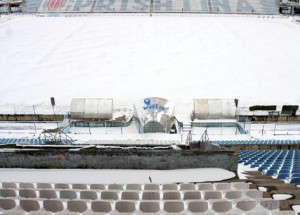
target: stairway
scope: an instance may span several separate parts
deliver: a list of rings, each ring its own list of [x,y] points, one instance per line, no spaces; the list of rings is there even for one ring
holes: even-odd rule
[[[187,138],[189,135],[189,133],[192,133],[192,123],[190,122],[184,122],[181,128],[181,143],[185,143]]]

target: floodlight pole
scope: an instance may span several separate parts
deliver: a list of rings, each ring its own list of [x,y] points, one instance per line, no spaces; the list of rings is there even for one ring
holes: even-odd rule
[[[35,130],[34,137],[36,134],[36,126],[35,121],[33,121]],[[36,116],[35,107],[33,104],[33,111],[35,116]],[[33,117],[32,116],[32,118],[33,118]]]
[[[50,99],[53,111],[54,117],[55,122],[56,120],[58,135],[59,133],[60,142],[62,142],[61,139],[61,135],[59,129],[58,120],[57,122],[55,115],[56,117],[55,112],[55,108],[54,110],[55,103],[55,99],[56,98],[52,97]]]
[[[57,128],[60,127],[58,126],[58,122],[55,117],[56,116],[53,104],[52,106],[54,117],[55,122],[56,120]]]
[[[263,137],[264,134],[266,134],[264,127],[264,126],[263,124],[262,130],[259,131],[259,134],[261,131]]]
[[[88,122],[89,133],[91,134],[90,123]]]

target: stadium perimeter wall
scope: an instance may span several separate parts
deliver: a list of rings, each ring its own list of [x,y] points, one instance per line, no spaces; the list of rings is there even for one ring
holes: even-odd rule
[[[0,168],[69,168],[108,169],[156,169],[160,170],[194,168],[220,168],[236,172],[238,163],[238,155],[233,151],[209,151],[205,152],[201,151],[177,150],[123,150],[119,151],[113,150],[100,150],[94,149],[74,151],[53,149],[35,150],[30,150],[28,149],[24,151],[20,150],[12,151],[13,150],[8,151],[2,150],[0,153]]]
[[[223,13],[244,14],[242,13],[251,14],[279,14],[279,5],[278,0],[26,0],[23,6],[23,12],[28,13]]]
[[[0,114],[0,121],[37,121],[63,121],[64,117],[64,115],[53,115],[47,114]]]

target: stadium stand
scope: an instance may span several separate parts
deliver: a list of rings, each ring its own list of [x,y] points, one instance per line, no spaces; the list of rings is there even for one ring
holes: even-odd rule
[[[300,140],[217,140],[212,142],[216,143],[214,144],[225,145],[283,145],[281,146],[288,145],[298,145],[300,144]]]
[[[242,151],[236,151],[239,155],[239,162],[248,165],[252,168],[256,168],[260,171],[266,175],[270,175],[274,177],[274,178],[286,180],[287,182],[296,184],[300,186],[300,150],[244,150]]]
[[[45,187],[38,183],[26,183],[26,189],[24,189],[24,183],[9,183],[2,182],[0,185],[0,211],[6,214],[41,214],[48,213],[65,214],[82,213],[86,214],[99,213],[107,213],[111,214],[124,213],[131,214],[135,213],[142,214],[162,214],[171,213],[194,214],[204,213],[215,214],[219,213],[248,214],[254,213],[265,214],[276,214],[279,210],[279,201],[268,198],[263,198],[263,191],[253,189],[249,189],[249,184],[244,182],[218,183],[166,184],[101,184],[101,189],[93,189],[92,185],[88,184],[82,184],[78,186],[74,184],[48,184]],[[209,187],[211,190],[204,190],[200,187]],[[107,198],[107,196],[102,194],[110,194],[111,198]],[[296,214],[291,211],[287,211],[291,214]]]
[[[280,145],[300,145],[300,140],[216,140],[212,142],[215,144],[224,145]],[[35,145],[44,144],[49,140],[34,138],[0,138],[0,144],[18,144],[25,143]],[[134,146],[135,141],[133,140],[90,140],[85,142],[85,143],[90,144],[106,145],[115,144],[115,145],[120,144],[133,144]],[[180,142],[176,140],[162,140],[152,141],[142,140],[138,142],[140,143],[138,144],[146,144],[166,145],[179,144]],[[78,140],[62,139],[63,144],[72,144],[76,142]]]
[[[79,0],[75,1],[71,0],[27,0],[24,5],[23,11],[27,13],[66,13],[76,13],[80,12],[91,13],[135,13],[160,13],[167,12],[176,13],[180,12],[191,13],[225,13],[270,14],[278,14],[279,10],[275,0]]]
[[[278,7],[277,9],[276,4],[277,3],[272,0],[261,1],[251,0],[222,0],[224,1],[218,0],[211,0],[212,2],[212,8],[213,12],[218,13],[216,12],[231,13],[245,13],[266,14],[274,14],[278,13]]]
[[[42,0],[27,0],[25,3],[23,8],[23,12],[32,13],[40,12],[39,11],[39,7],[41,6]]]
[[[0,138],[0,144],[19,144],[23,143],[34,145],[45,144],[51,140],[44,139],[32,138]],[[71,144],[75,142],[77,140],[63,139],[62,138],[62,142],[65,144]]]

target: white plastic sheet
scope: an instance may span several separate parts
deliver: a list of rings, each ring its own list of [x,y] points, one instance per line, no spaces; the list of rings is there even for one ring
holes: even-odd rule
[[[74,119],[101,119],[106,120],[112,119],[113,113],[113,100],[111,99],[91,98],[73,98],[71,104],[71,109],[70,107],[71,114],[71,118]]]
[[[196,119],[234,119],[235,117],[236,108],[235,104],[234,99],[194,99],[194,114]]]

